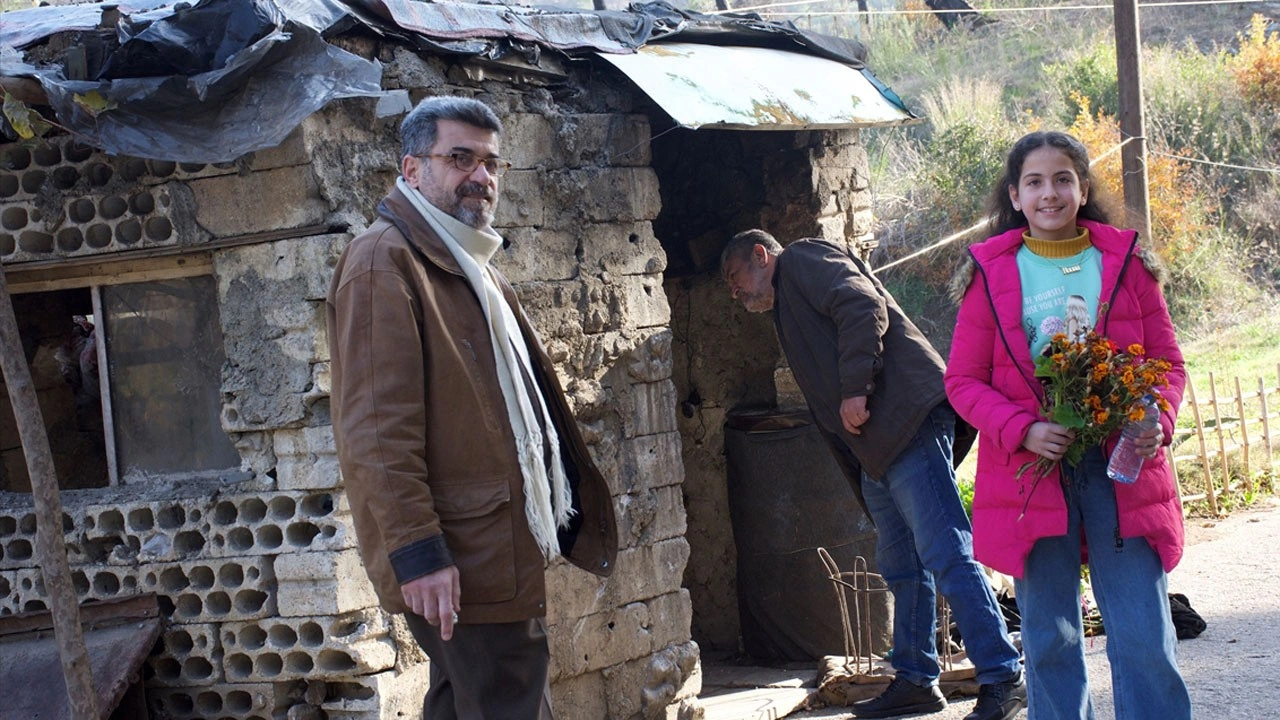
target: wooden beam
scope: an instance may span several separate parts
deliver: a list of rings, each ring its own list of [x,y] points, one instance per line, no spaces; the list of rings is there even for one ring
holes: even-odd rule
[[[18,100],[29,105],[49,106],[49,100],[41,84],[34,79],[5,76],[0,76],[0,88]]]
[[[78,602],[71,577],[62,526],[63,512],[54,464],[37,396],[26,360],[16,319],[4,272],[0,266],[0,362],[28,468],[37,520],[36,557],[48,592],[58,648],[72,717],[93,720],[100,718],[88,654],[82,631]]]
[[[1141,50],[1137,0],[1114,0],[1114,16],[1116,43],[1121,140],[1131,140],[1121,148],[1124,202],[1128,214],[1127,223],[1138,231],[1148,247],[1153,247],[1150,240],[1151,221],[1150,216],[1143,90],[1141,78]]]

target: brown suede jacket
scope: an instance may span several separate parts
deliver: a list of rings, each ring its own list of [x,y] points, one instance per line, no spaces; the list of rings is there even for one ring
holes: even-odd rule
[[[528,528],[522,476],[497,372],[488,326],[475,294],[449,250],[397,189],[380,203],[378,221],[349,244],[337,266],[326,302],[332,377],[332,418],[343,479],[349,497],[361,556],[385,610],[406,613],[399,585],[454,563],[461,573],[461,623],[509,623],[545,615],[544,559]],[[508,283],[495,271],[505,296],[517,315],[562,445],[561,449],[577,512],[570,528],[560,533],[561,551],[572,563],[602,577],[612,572],[617,550],[616,522],[610,493],[577,428],[552,365]]]
[[[781,346],[817,424],[832,440],[848,447],[861,468],[842,465],[861,501],[861,470],[879,479],[908,444],[930,410],[946,400],[943,384],[943,360],[919,329],[910,320],[864,262],[840,246],[821,239],[802,239],[787,245],[776,261],[774,319]],[[842,399],[866,395],[870,419],[857,436],[844,431],[839,412]],[[968,446],[955,448],[961,459]]]

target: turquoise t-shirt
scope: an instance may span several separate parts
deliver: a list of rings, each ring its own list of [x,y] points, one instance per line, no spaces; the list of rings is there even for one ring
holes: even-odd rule
[[[1101,288],[1101,253],[1091,245],[1078,254],[1064,258],[1047,258],[1036,254],[1024,245],[1018,250],[1017,259],[1023,294],[1022,309],[1024,328],[1028,338],[1032,358],[1038,356],[1056,333],[1074,334],[1081,337],[1094,327]]]

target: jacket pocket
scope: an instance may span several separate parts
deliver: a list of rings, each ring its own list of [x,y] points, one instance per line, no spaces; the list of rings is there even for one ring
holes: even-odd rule
[[[502,602],[512,600],[517,592],[513,522],[509,482],[505,480],[443,485],[433,489],[435,507],[448,546],[459,569],[462,604]]]

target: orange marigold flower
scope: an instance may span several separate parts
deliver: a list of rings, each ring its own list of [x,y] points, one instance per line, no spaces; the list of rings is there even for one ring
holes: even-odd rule
[[[1137,405],[1129,411],[1127,417],[1130,422],[1136,423],[1142,421],[1145,416],[1145,408],[1141,405]]]
[[[1142,345],[1138,343],[1133,343],[1128,346],[1127,351],[1130,355],[1135,356],[1140,356],[1144,354],[1144,350]]]
[[[1103,409],[1096,409],[1093,415],[1095,424],[1102,425],[1106,423],[1110,416],[1110,411]]]

